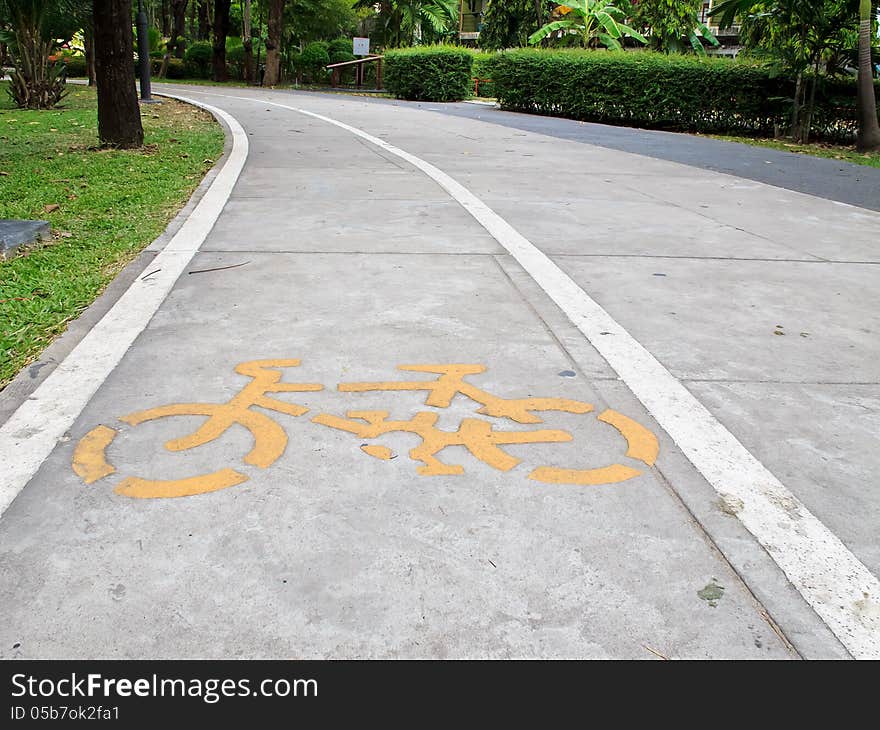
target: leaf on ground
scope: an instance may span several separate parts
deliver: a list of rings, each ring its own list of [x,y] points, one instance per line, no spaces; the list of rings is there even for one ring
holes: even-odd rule
[[[44,206],[43,210],[47,213],[51,213],[60,209],[60,205],[56,203],[48,204]]]

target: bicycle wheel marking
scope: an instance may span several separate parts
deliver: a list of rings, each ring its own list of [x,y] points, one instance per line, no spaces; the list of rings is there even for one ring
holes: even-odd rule
[[[205,420],[192,433],[166,441],[164,445],[169,452],[188,451],[218,439],[236,424],[250,432],[254,445],[243,458],[244,464],[267,469],[284,454],[288,443],[287,433],[278,421],[253,407],[295,417],[308,413],[308,407],[271,398],[268,393],[322,391],[322,384],[281,382],[284,369],[301,365],[298,359],[276,359],[244,362],[235,367],[235,372],[250,378],[250,382],[226,403],[184,403],[159,406],[122,416],[119,420],[129,426],[176,416],[202,416]],[[433,411],[418,411],[408,420],[389,420],[388,410],[348,410],[344,416],[321,412],[310,420],[314,424],[353,434],[360,439],[376,439],[393,432],[418,435],[420,443],[408,452],[411,459],[421,464],[415,470],[421,476],[462,475],[466,467],[441,460],[446,447],[462,446],[479,462],[506,473],[523,461],[504,450],[505,446],[572,442],[572,433],[558,429],[499,429],[494,422],[477,418],[462,417],[457,429],[448,431],[436,427],[440,415]],[[543,413],[552,412],[586,415],[595,409],[586,402],[559,398],[505,398],[493,395],[464,379],[487,371],[485,366],[474,364],[399,365],[401,371],[434,374],[434,380],[338,383],[337,390],[343,393],[426,391],[425,407],[448,408],[458,394],[477,404],[476,413],[521,424],[543,424]],[[184,497],[226,489],[247,482],[248,475],[228,467],[213,472],[172,480],[148,479],[134,475],[123,477],[114,490],[118,495],[141,499]],[[106,454],[120,432],[103,424],[89,431],[75,447],[72,466],[75,473],[88,485],[117,472]],[[529,479],[550,484],[597,485],[623,482],[643,473],[638,468],[616,463],[589,469],[544,465],[536,467],[528,475]],[[641,424],[609,408],[595,418],[613,427],[627,442],[626,456],[651,467],[656,459],[660,446],[655,436]],[[386,445],[360,444],[363,453],[381,460],[393,460],[394,454]]]
[[[620,482],[625,481],[641,474],[640,470],[619,464],[614,464],[609,466],[591,469],[569,469],[554,467],[538,467],[529,474],[527,478],[549,484],[565,484],[587,486],[593,486]]]
[[[73,456],[73,470],[86,484],[90,484],[114,473],[116,469],[106,461],[105,453],[107,448],[119,432],[111,428],[101,425],[93,429],[83,437],[76,447]]]
[[[581,485],[600,485],[625,481],[641,474],[639,470],[619,463],[604,467],[580,470],[551,467],[540,467],[529,473],[529,478],[546,483]],[[626,456],[643,462],[649,466],[653,465],[659,452],[659,443],[656,436],[639,423],[611,409],[607,409],[596,418],[600,421],[612,425],[626,439],[628,446]]]
[[[615,411],[608,409],[598,416],[598,420],[613,426],[623,435],[629,445],[625,456],[642,461],[648,465],[653,465],[659,453],[659,442],[655,435],[639,423]]]
[[[226,468],[210,474],[175,480],[149,480],[138,477],[128,477],[117,486],[114,491],[118,494],[135,498],[169,498],[191,496],[216,491],[238,485],[248,480],[247,476],[230,468]]]

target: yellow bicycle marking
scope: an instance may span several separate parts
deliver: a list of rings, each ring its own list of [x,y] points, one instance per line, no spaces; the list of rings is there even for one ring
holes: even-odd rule
[[[598,416],[598,420],[609,424],[616,428],[626,440],[628,444],[628,449],[626,456],[639,460],[650,466],[654,464],[659,453],[659,443],[655,435],[636,421],[616,411],[609,409]]]
[[[544,398],[505,399],[495,396],[463,380],[464,376],[482,373],[486,370],[485,366],[470,364],[451,364],[447,365],[400,365],[397,370],[441,374],[436,381],[342,383],[338,385],[339,392],[398,391],[425,391],[429,393],[424,405],[444,408],[449,406],[456,394],[461,394],[482,405],[478,413],[495,417],[505,417],[522,424],[542,423],[541,419],[530,411],[554,410],[582,414],[594,410],[592,405],[575,400]]]
[[[75,448],[72,467],[75,473],[82,478],[86,484],[90,484],[113,473],[117,470],[106,461],[105,454],[106,449],[114,439],[117,433],[114,429],[102,425],[93,429],[82,438]]]
[[[281,382],[283,368],[300,366],[299,359],[274,359],[243,362],[234,371],[252,380],[226,403],[181,403],[150,408],[123,416],[119,420],[132,426],[172,416],[200,416],[206,419],[192,434],[167,441],[164,448],[173,452],[186,451],[216,440],[235,424],[244,427],[253,437],[253,447],[242,459],[247,464],[266,469],[282,456],[288,444],[288,435],[280,424],[254,407],[298,417],[308,412],[307,407],[274,399],[266,394],[288,392],[313,392],[323,390],[322,384]],[[407,420],[389,420],[388,410],[349,410],[344,417],[321,412],[311,422],[356,435],[363,439],[374,439],[393,432],[411,433],[420,437],[421,443],[409,451],[410,458],[421,463],[416,472],[424,476],[464,474],[464,466],[441,461],[440,454],[446,447],[463,446],[474,458],[500,471],[508,472],[522,462],[500,447],[515,445],[572,442],[571,433],[556,429],[510,431],[495,428],[492,422],[475,418],[463,418],[454,432],[437,428],[438,414],[422,410]],[[427,391],[426,406],[446,409],[459,394],[478,404],[480,414],[524,424],[543,423],[537,413],[549,411],[584,414],[594,411],[591,403],[559,398],[500,398],[464,380],[466,376],[484,373],[485,366],[470,364],[400,365],[398,370],[438,375],[434,380],[342,383],[337,386],[339,392],[399,391]],[[124,477],[115,490],[117,494],[137,498],[161,498],[190,496],[229,488],[247,481],[247,475],[228,467],[211,473],[173,480],[150,480],[135,476]],[[107,458],[107,451],[118,434],[115,429],[101,425],[88,432],[74,448],[73,470],[88,485],[117,472]],[[530,471],[529,479],[554,484],[596,485],[622,482],[642,474],[639,470],[618,463],[591,469],[540,466]],[[627,456],[651,466],[659,453],[659,440],[643,425],[609,408],[596,419],[615,428],[627,441]],[[384,461],[394,458],[392,450],[381,444],[361,444],[362,452]]]
[[[367,444],[360,447],[363,452],[378,459],[385,460],[389,460],[393,458],[393,454],[392,450],[384,446],[376,444]]]
[[[210,474],[174,480],[148,480],[137,477],[128,477],[117,486],[114,491],[118,494],[135,498],[169,498],[191,496],[215,491],[238,485],[246,481],[249,477],[232,469],[226,468]]]
[[[440,430],[435,427],[438,417],[436,413],[420,412],[408,421],[388,421],[388,411],[349,411],[346,419],[322,413],[311,420],[315,423],[349,432],[361,438],[375,438],[391,432],[407,432],[419,435],[423,442],[409,452],[412,459],[424,463],[416,471],[422,475],[456,475],[464,473],[462,465],[448,465],[436,458],[436,454],[449,446],[462,445],[474,456],[485,463],[502,471],[508,471],[521,462],[500,449],[498,445],[557,442],[571,441],[572,437],[567,432],[555,430],[543,430],[519,432],[495,431],[492,424],[476,419],[463,419],[458,430],[450,432]]]
[[[590,486],[621,482],[640,475],[642,471],[620,464],[614,464],[606,467],[582,470],[551,467],[538,467],[528,475],[529,479],[552,484],[565,484]]]
[[[620,464],[613,464],[605,467],[580,470],[551,467],[538,467],[529,474],[529,478],[546,483],[584,485],[598,485],[621,482],[640,475],[642,471]],[[597,420],[607,423],[617,429],[626,440],[628,444],[627,456],[641,461],[649,466],[653,465],[659,452],[659,443],[655,435],[637,422],[612,409],[607,409],[597,417]]]
[[[164,446],[170,451],[175,452],[188,450],[210,442],[219,437],[235,423],[239,423],[250,431],[254,439],[254,447],[244,458],[245,463],[266,469],[283,454],[288,441],[286,433],[282,427],[266,415],[245,409],[230,410],[227,405],[191,403],[168,405],[133,413],[119,419],[135,427],[144,422],[170,416],[188,416],[195,415],[210,417],[198,430],[189,436],[168,441]]]

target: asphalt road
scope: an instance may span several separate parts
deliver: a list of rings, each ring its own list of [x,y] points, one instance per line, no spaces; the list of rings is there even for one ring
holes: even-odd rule
[[[700,169],[723,173],[822,198],[880,211],[880,168],[862,166],[838,160],[820,158],[695,135],[621,127],[503,111],[491,105],[465,102],[445,104],[431,103],[411,103],[382,99],[367,99],[370,103],[413,106],[442,114],[481,121],[505,127],[679,163]]]

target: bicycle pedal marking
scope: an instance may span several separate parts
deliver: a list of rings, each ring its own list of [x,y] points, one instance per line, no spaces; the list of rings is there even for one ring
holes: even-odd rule
[[[294,417],[309,413],[307,407],[269,397],[269,393],[317,392],[325,389],[322,384],[282,382],[283,369],[301,365],[297,358],[248,361],[235,366],[235,372],[252,380],[226,403],[180,403],[150,408],[120,417],[120,421],[132,426],[173,416],[202,416],[206,420],[191,434],[166,441],[165,448],[172,452],[186,451],[214,441],[235,425],[243,426],[252,436],[254,446],[243,458],[244,463],[266,469],[282,456],[289,440],[285,429],[272,417],[254,407]],[[354,434],[360,439],[375,439],[391,433],[409,433],[420,437],[420,443],[409,451],[410,459],[420,463],[415,472],[424,476],[464,474],[464,465],[447,463],[440,458],[446,447],[463,446],[476,460],[505,473],[522,462],[504,450],[504,446],[571,442],[572,433],[557,429],[509,430],[478,418],[462,418],[455,431],[437,428],[438,413],[420,410],[407,420],[389,420],[389,411],[349,410],[344,417],[322,412],[312,418],[310,423]],[[560,398],[502,398],[466,381],[465,377],[485,373],[486,367],[476,364],[398,365],[400,371],[433,374],[434,380],[339,383],[336,391],[345,393],[425,391],[425,407],[448,408],[456,396],[461,395],[475,403],[477,414],[509,420],[515,424],[540,424],[546,411],[584,415],[595,410],[590,403]],[[184,497],[226,489],[246,482],[249,476],[229,467],[211,473],[171,480],[147,479],[136,476],[123,477],[114,490],[119,495],[142,499]],[[72,468],[85,484],[92,484],[118,472],[106,455],[120,431],[101,424],[87,433],[74,448]],[[534,467],[527,478],[547,484],[593,485],[620,483],[643,473],[625,464],[616,463],[591,469],[576,469],[549,465]],[[613,427],[627,442],[626,456],[651,467],[660,451],[657,437],[640,423],[608,408],[595,419]],[[390,448],[381,444],[360,444],[360,450],[381,461],[396,458]]]
[[[362,444],[360,448],[363,452],[380,460],[389,460],[394,458],[394,454],[392,450],[384,446],[376,444]]]

